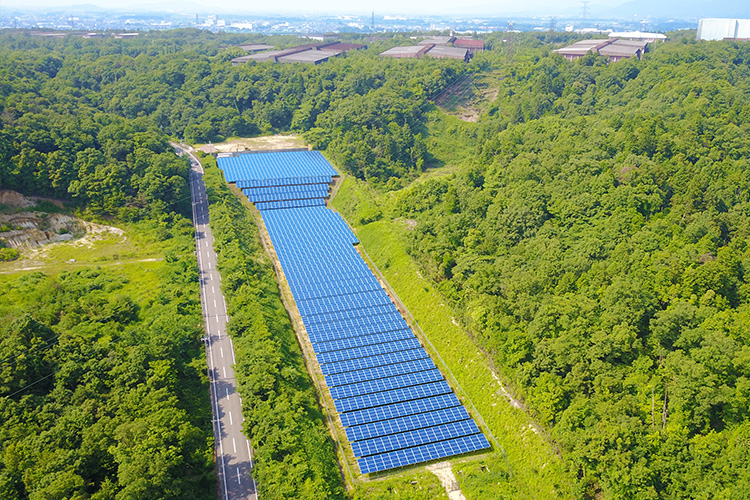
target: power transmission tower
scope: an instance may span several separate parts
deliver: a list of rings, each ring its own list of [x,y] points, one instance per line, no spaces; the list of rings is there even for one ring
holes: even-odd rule
[[[583,6],[582,11],[582,22],[584,28],[587,22],[588,4],[591,2],[588,0],[583,0],[582,2]]]

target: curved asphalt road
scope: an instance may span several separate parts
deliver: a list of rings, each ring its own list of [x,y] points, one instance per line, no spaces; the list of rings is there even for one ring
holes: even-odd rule
[[[243,418],[241,408],[241,400],[236,390],[233,366],[235,362],[232,341],[226,332],[227,314],[225,301],[220,288],[221,278],[217,269],[217,259],[213,247],[213,238],[209,225],[209,213],[202,167],[198,159],[184,146],[173,144],[176,149],[188,155],[191,163],[190,180],[193,214],[202,306],[206,332],[205,341],[207,351],[208,371],[210,382],[214,428],[219,498],[226,500],[257,500],[257,486],[250,474],[252,467],[252,452],[250,444],[242,432]]]

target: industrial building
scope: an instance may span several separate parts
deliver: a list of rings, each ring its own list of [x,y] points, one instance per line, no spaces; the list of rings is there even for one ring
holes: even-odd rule
[[[607,57],[609,62],[616,62],[620,60],[635,57],[640,60],[645,52],[647,45],[647,41],[631,40],[623,40],[615,38],[613,39],[603,39],[585,40],[577,42],[569,46],[552,51],[560,54],[567,60],[572,61],[583,57],[590,52]]]
[[[468,62],[474,53],[478,51],[484,50],[484,42],[480,40],[460,39],[450,36],[442,36],[440,37],[429,37],[412,46],[404,46],[394,47],[380,54],[381,57],[400,58],[421,58],[424,56],[438,58],[442,58],[459,59]]]
[[[262,51],[267,50],[273,49],[275,47],[270,45],[260,43],[262,44],[250,44],[240,45],[239,47],[249,53],[254,53]]]
[[[419,42],[418,41],[418,45],[446,45],[450,44],[455,41],[455,37],[449,36],[435,36],[433,37],[426,38]]]
[[[331,42],[323,44],[307,44],[287,49],[279,50],[265,50],[232,59],[232,65],[235,66],[252,62],[264,62],[271,61],[277,63],[296,63],[319,64],[348,51],[366,48],[366,45],[336,42]],[[269,46],[265,47],[274,48]]]
[[[750,19],[707,18],[698,20],[697,40],[701,40],[714,41],[728,39],[750,39]]]
[[[453,42],[453,46],[459,48],[464,48],[468,50],[470,54],[484,51],[485,46],[484,41],[480,40],[468,39],[457,39]]]
[[[415,46],[400,46],[391,48],[380,54],[381,57],[400,58],[420,58],[431,49],[435,45],[417,45]]]
[[[435,46],[426,52],[425,56],[430,57],[444,59],[444,58],[453,59],[460,59],[466,61],[469,59],[469,52],[466,48],[461,48],[445,46]]]

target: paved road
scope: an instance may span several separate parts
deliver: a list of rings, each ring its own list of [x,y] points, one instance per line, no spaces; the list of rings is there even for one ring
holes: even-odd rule
[[[225,300],[220,288],[221,278],[217,269],[217,259],[213,247],[213,238],[209,225],[208,203],[201,164],[195,156],[184,148],[174,146],[188,155],[191,163],[190,181],[194,223],[196,234],[196,251],[199,268],[201,299],[206,331],[206,343],[216,446],[217,474],[220,498],[227,500],[257,500],[257,486],[250,474],[252,467],[252,452],[251,445],[242,432],[241,400],[236,390],[233,366],[235,362],[232,341],[226,332],[227,314]]]

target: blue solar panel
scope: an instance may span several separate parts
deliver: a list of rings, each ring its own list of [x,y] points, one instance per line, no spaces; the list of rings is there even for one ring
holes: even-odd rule
[[[240,189],[250,189],[283,186],[308,185],[319,184],[329,184],[333,182],[332,176],[309,176],[282,178],[258,179],[236,180],[236,187]]]
[[[286,194],[292,192],[307,192],[312,190],[319,191],[328,192],[331,185],[327,183],[305,184],[282,185],[274,186],[255,187],[249,188],[241,188],[245,195],[258,194],[258,195],[277,194]]]
[[[412,373],[408,373],[404,375],[377,379],[359,383],[338,386],[329,388],[332,399],[342,399],[411,386],[439,381],[443,379],[442,375],[438,369]]]
[[[234,182],[238,180],[279,178],[314,176],[337,176],[338,174],[318,151],[281,151],[283,152],[239,154],[235,156],[218,158],[218,165],[224,172],[227,182]]]
[[[406,329],[410,328],[397,312],[390,311],[383,314],[366,317],[362,316],[324,323],[312,324],[306,327],[307,330],[314,342],[325,340],[331,340],[349,337],[367,333],[375,333]],[[319,336],[324,338],[318,339]]]
[[[454,406],[424,413],[422,413],[349,427],[345,429],[347,437],[350,442],[358,441],[391,434],[395,434],[417,429],[434,426],[451,422],[470,419],[470,417],[465,409],[461,406]]]
[[[363,457],[426,444],[480,433],[475,423],[470,419],[410,431],[378,437],[367,440],[353,442],[352,446],[355,457]]]
[[[311,326],[320,326],[324,328],[312,332],[308,329],[310,341],[314,344],[318,344],[324,342],[329,342],[372,335],[403,331],[407,332],[411,338],[414,335],[405,323],[398,323],[394,321],[385,321],[383,322],[373,322],[369,324],[363,324],[349,328],[340,328],[329,330],[325,327],[330,327],[331,325],[320,324]],[[377,319],[383,316],[362,318],[366,320]],[[363,339],[364,343],[368,339]],[[371,344],[376,342],[367,342]]]
[[[401,340],[371,345],[366,345],[361,347],[325,352],[319,352],[317,355],[318,362],[321,364],[366,357],[382,354],[419,348],[421,348],[421,343],[414,337]]]
[[[410,329],[398,330],[379,333],[362,333],[352,337],[342,338],[334,340],[329,340],[313,342],[315,352],[320,354],[335,351],[373,345],[407,339],[416,339]]]
[[[375,394],[371,394],[334,401],[337,410],[341,413],[390,404],[414,399],[418,399],[436,395],[450,393],[451,389],[445,381],[438,382],[393,390]]]
[[[365,381],[423,371],[434,369],[435,365],[428,357],[416,360],[389,366],[382,366],[325,376],[326,384],[330,387],[356,383]]]
[[[409,465],[488,448],[489,444],[483,434],[476,434],[471,436],[467,436],[420,446],[367,457],[358,460],[361,473],[366,474]]]
[[[354,371],[362,372],[363,370],[380,366],[388,366],[400,363],[408,362],[429,357],[424,349],[420,346],[410,350],[392,352],[361,358],[357,358],[334,362],[321,365],[321,369],[324,375],[331,375]]]
[[[390,305],[392,304],[390,297],[382,289],[371,293],[359,294],[331,297],[324,297],[312,300],[301,301],[297,304],[300,314],[304,317],[336,312],[341,311],[347,311],[365,308],[373,308],[377,306]]]
[[[397,309],[354,246],[359,241],[342,218],[324,206],[332,179],[337,173],[319,152],[288,151],[281,153],[260,153],[219,158],[219,165],[227,181],[234,182],[259,209],[335,405],[358,460],[362,473],[369,473],[483,448],[489,446]]]
[[[304,207],[321,206],[325,206],[325,201],[322,199],[311,199],[307,200],[276,201],[270,202],[256,203],[256,207],[260,210],[273,210]]]
[[[305,286],[295,282],[293,286],[293,293],[295,293],[295,300],[298,304],[300,301],[311,300],[327,297],[337,297],[359,293],[371,293],[383,290],[381,286],[376,280],[370,280],[364,279],[357,282],[345,282],[321,283],[316,287]]]
[[[313,324],[338,321],[342,321],[353,318],[375,316],[392,313],[395,309],[393,304],[383,304],[360,309],[356,309],[345,311],[326,313],[307,316],[303,315],[303,319],[305,323]]]
[[[402,403],[376,407],[343,413],[340,416],[343,427],[347,427],[381,421],[450,407],[459,406],[460,402],[453,392],[441,395],[415,400],[406,401]]]

